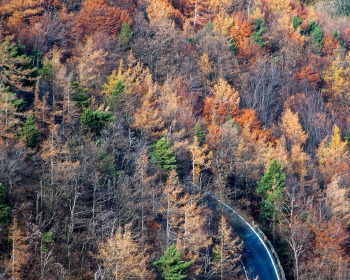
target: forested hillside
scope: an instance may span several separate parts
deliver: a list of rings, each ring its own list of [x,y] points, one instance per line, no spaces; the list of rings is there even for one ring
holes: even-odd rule
[[[0,0],[0,278],[9,279],[186,279],[230,279],[246,279],[240,261],[243,244],[235,234],[222,212],[212,211],[199,190],[210,191],[260,225],[277,250],[288,279],[350,279],[350,0],[48,0]]]

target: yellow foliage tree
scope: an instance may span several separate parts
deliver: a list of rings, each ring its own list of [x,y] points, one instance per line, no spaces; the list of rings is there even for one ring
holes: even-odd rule
[[[347,198],[349,190],[349,175],[343,175],[341,176],[334,176],[331,181],[327,186],[327,191],[326,189],[327,196],[327,200],[331,207],[333,213],[344,221],[348,224],[350,223],[350,200]]]
[[[308,137],[308,133],[304,132],[302,127],[299,121],[298,114],[299,113],[293,113],[290,108],[286,108],[283,113],[282,116],[280,126],[282,130],[288,139],[292,144],[296,144],[303,145],[306,141]]]
[[[263,13],[259,6],[256,6],[254,10],[250,15],[250,20],[254,22],[259,19],[264,19],[265,15],[265,13]]]
[[[221,125],[225,123],[228,117],[233,117],[237,112],[240,101],[238,92],[233,89],[226,81],[220,78],[217,84],[212,88],[211,93],[204,101],[204,116],[209,124],[214,124]]]
[[[137,241],[137,236],[132,231],[131,225],[129,224],[123,228],[119,227],[113,236],[111,237],[104,243],[99,243],[99,253],[98,257],[103,263],[104,267],[108,269],[116,279],[143,279],[148,273],[147,269],[149,257],[145,249],[141,248]]]
[[[168,247],[175,242],[178,238],[180,227],[183,222],[183,216],[181,210],[182,206],[188,202],[188,195],[183,195],[183,191],[184,192],[176,171],[172,170],[169,174],[169,176],[164,186],[163,190],[165,197],[165,205],[159,209],[161,213],[163,213],[166,219],[166,243]]]
[[[158,109],[157,102],[153,95],[156,90],[156,86],[150,86],[148,91],[144,97],[141,107],[137,110],[134,116],[135,117],[133,127],[146,131],[151,131],[151,136],[164,136],[167,132],[164,126],[164,121],[162,118],[160,110]]]
[[[333,135],[329,138],[328,136],[322,140],[319,147],[317,151],[317,155],[319,163],[319,168],[321,172],[325,177],[326,181],[329,182],[333,176],[341,174],[345,171],[349,169],[349,154],[347,149],[347,145],[346,141],[342,141],[340,130],[338,126],[334,125],[333,131]]]
[[[189,1],[191,7],[191,11],[190,15],[194,26],[202,26],[204,25],[211,20],[213,20],[215,16],[222,7],[227,8],[229,3],[227,2],[229,1],[213,0],[189,0]]]
[[[44,10],[44,6],[45,0],[24,0],[20,1],[16,0],[4,0],[1,4],[0,15],[8,17],[7,24],[11,30],[15,29],[19,29],[25,26],[27,22],[33,25],[32,19],[38,20],[38,16],[43,14]]]
[[[209,256],[206,256],[200,253],[206,251],[212,243],[212,239],[209,235],[207,231],[205,231],[205,227],[207,219],[203,218],[208,216],[207,210],[204,206],[199,204],[198,200],[199,196],[189,196],[189,199],[185,205],[181,209],[183,217],[183,222],[182,226],[177,243],[177,245],[183,249],[185,257],[194,262],[190,272],[197,276],[192,278],[196,278],[203,273],[203,265],[204,259]]]
[[[283,12],[281,11],[287,12],[291,10],[290,3],[292,1],[288,0],[272,0],[270,1],[271,9],[272,11],[277,12]]]
[[[292,166],[292,173],[293,173],[299,176],[299,179],[302,186],[304,185],[304,180],[307,174],[307,161],[309,160],[309,156],[305,153],[300,145],[301,144],[295,144],[292,146],[290,159]]]
[[[231,226],[228,223],[225,217],[222,214],[219,224],[218,229],[218,233],[216,237],[217,241],[213,249],[214,255],[212,265],[212,269],[215,274],[221,279],[231,279],[235,278],[240,270],[239,267],[241,257],[241,253],[243,245],[238,236],[234,239]]]
[[[326,96],[332,100],[336,100],[341,102],[340,106],[341,105],[346,106],[350,106],[350,66],[347,66],[340,58],[340,56],[336,56],[338,57],[332,63],[330,67],[323,72],[323,78],[327,85],[323,92]]]
[[[289,158],[289,154],[286,147],[286,139],[283,135],[280,139],[276,140],[276,145],[274,149],[273,150],[274,155],[272,160],[276,160],[277,162],[281,164],[282,168],[288,170],[290,169]],[[272,161],[268,161],[266,167],[266,171],[269,166],[270,166],[271,162]]]
[[[197,136],[194,136],[193,141],[189,146],[189,149],[191,153],[192,159],[192,182],[195,184],[199,183],[199,178],[200,172],[202,167],[208,166],[210,163],[210,158],[212,157],[212,153],[208,151],[208,145],[205,144],[201,145],[200,144]]]
[[[224,8],[220,8],[220,9],[215,18],[213,21],[214,25],[214,31],[218,32],[224,36],[224,37],[229,38],[231,33],[231,29],[233,25],[234,22],[232,18],[226,13]]]
[[[118,67],[118,72],[114,69],[110,75],[108,76],[107,83],[106,83],[103,85],[104,93],[109,96],[112,96],[114,91],[115,91],[115,88],[119,82],[122,82],[123,84],[123,77],[122,73],[123,69],[123,61],[121,58],[119,68]]]
[[[82,49],[81,56],[78,61],[79,61],[78,68],[77,66],[79,77],[80,85],[84,87],[92,88],[96,88],[101,82],[102,77],[102,73],[101,73],[106,62],[106,58],[109,52],[105,52],[101,49],[95,50],[93,39],[90,36]]]
[[[203,53],[199,61],[199,67],[202,73],[202,78],[207,88],[212,84],[213,74],[214,74],[213,67],[213,62],[211,62],[207,53]]]
[[[15,217],[10,228],[10,238],[12,242],[11,263],[11,273],[12,279],[16,280],[17,279],[23,279],[24,275],[23,274],[23,266],[27,263],[29,255],[28,250],[28,248],[25,242],[26,238],[25,234],[19,226],[17,217]]]
[[[150,0],[150,1],[146,9],[147,14],[151,25],[158,25],[161,23],[170,23],[171,27],[174,24],[173,19],[176,17],[181,17],[181,14],[171,6],[167,0]]]

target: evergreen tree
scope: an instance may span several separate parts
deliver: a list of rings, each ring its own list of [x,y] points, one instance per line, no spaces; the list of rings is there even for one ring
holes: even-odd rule
[[[256,31],[252,34],[251,38],[259,45],[262,47],[264,47],[267,45],[268,41],[264,41],[263,38],[264,33],[267,31],[267,27],[265,25],[264,19],[262,18],[260,18],[256,20],[256,24],[257,26]]]
[[[0,41],[0,54],[1,58],[0,65],[0,83],[6,86],[10,86],[11,91],[16,92],[32,92],[33,78],[37,70],[31,67],[30,62],[30,57],[26,56],[20,46],[8,40]]]
[[[260,214],[263,219],[274,219],[276,212],[276,208],[279,202],[283,199],[283,195],[282,190],[285,184],[286,174],[282,172],[280,163],[279,165],[275,159],[268,168],[267,172],[263,176],[260,181],[257,182],[258,186],[257,190],[258,194],[260,194],[262,198],[261,207],[261,214]]]
[[[40,143],[40,139],[41,131],[38,129],[36,121],[33,115],[34,114],[31,114],[24,123],[22,128],[18,133],[19,137],[23,140],[26,146],[30,148],[36,148]]]
[[[302,23],[302,18],[301,20],[298,16],[294,16],[292,22],[294,30],[297,30],[298,28]]]
[[[163,279],[168,280],[179,280],[184,279],[188,276],[185,274],[187,269],[191,266],[192,262],[191,261],[185,262],[186,261],[181,261],[181,257],[182,253],[173,245],[169,247],[161,258],[153,263],[153,265],[160,269],[162,271],[162,275]]]
[[[88,94],[88,88],[82,88],[79,84],[78,82],[73,82],[72,85],[72,91],[73,95],[72,98],[76,103],[79,108],[85,108],[89,106],[90,104],[91,99]]]
[[[116,84],[113,88],[112,95],[114,97],[120,96],[120,95],[125,93],[125,87],[122,81],[120,80],[118,80]]]
[[[118,38],[118,44],[121,46],[126,46],[129,42],[133,34],[133,32],[131,32],[129,25],[125,22],[123,22],[121,26],[120,34]]]
[[[9,224],[9,220],[10,208],[8,204],[6,202],[6,188],[3,183],[0,183],[0,226],[5,226]]]
[[[318,49],[321,50],[323,45],[324,36],[320,26],[314,21],[311,21],[309,25],[309,31],[311,35],[312,39],[313,42]]]
[[[174,153],[170,150],[169,145],[165,138],[161,138],[161,139],[151,146],[151,150],[150,154],[151,158],[151,162],[161,169],[168,171],[175,169],[176,169],[177,165],[176,164],[176,157]]]
[[[83,111],[81,118],[81,123],[97,134],[99,134],[101,131],[106,125],[106,124],[112,120],[112,115],[110,112],[100,111],[93,111],[88,108]]]
[[[199,144],[203,144],[205,141],[205,134],[201,128],[200,124],[196,124],[195,131],[195,136],[197,137]]]

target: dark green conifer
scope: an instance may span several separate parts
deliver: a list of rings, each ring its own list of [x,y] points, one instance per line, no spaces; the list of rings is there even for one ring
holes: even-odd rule
[[[169,247],[161,258],[153,263],[153,265],[160,269],[162,272],[162,278],[166,280],[181,280],[186,278],[187,277],[186,273],[187,269],[191,266],[192,262],[191,261],[185,262],[186,261],[181,261],[181,251],[180,251],[173,245]]]
[[[261,218],[266,219],[272,219],[276,211],[277,206],[283,199],[283,195],[282,191],[284,187],[286,179],[286,174],[281,171],[281,165],[274,160],[269,167],[268,171],[264,174],[260,181],[257,182],[258,186],[257,190],[258,194],[260,194],[262,198],[261,207]]]
[[[85,126],[98,135],[101,131],[107,124],[109,122],[112,120],[112,113],[103,111],[93,111],[88,108],[83,111],[81,118],[81,124]]]
[[[161,169],[168,171],[175,169],[176,169],[177,165],[176,164],[176,157],[174,153],[170,150],[169,145],[165,138],[161,138],[161,139],[151,146],[151,150],[150,154],[151,158],[151,162]]]
[[[18,136],[22,139],[26,146],[30,148],[35,148],[39,146],[40,142],[41,131],[37,128],[37,123],[32,113],[23,124],[23,126],[19,132],[18,131]]]

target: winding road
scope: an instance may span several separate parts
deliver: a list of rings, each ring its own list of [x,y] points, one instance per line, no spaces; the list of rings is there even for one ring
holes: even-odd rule
[[[254,279],[257,275],[260,280],[281,280],[276,264],[269,249],[262,239],[249,223],[246,222],[243,217],[239,215],[236,211],[226,204],[221,201],[210,193],[206,193],[208,201],[213,209],[219,211],[219,205],[224,206],[227,212],[231,212],[230,218],[231,216],[230,222],[234,230],[244,243],[244,247],[242,257],[242,261],[245,271],[247,279]]]

